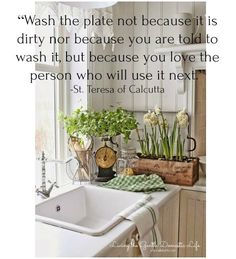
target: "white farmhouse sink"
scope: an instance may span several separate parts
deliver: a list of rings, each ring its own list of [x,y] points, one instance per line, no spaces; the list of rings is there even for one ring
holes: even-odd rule
[[[36,220],[44,223],[74,231],[91,235],[103,235],[113,227],[121,222],[124,219],[117,215],[122,211],[130,207],[141,199],[149,199],[148,196],[141,193],[135,193],[115,190],[89,185],[84,185],[55,197],[47,199],[36,206]]]

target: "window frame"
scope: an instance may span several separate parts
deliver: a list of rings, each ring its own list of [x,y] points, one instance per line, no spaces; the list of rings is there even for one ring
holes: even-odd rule
[[[53,120],[54,128],[54,147],[55,157],[50,159],[60,160],[64,160],[67,156],[67,148],[66,150],[67,142],[67,138],[62,126],[59,122],[57,118],[59,110],[65,113],[68,111],[69,103],[68,97],[66,90],[67,83],[63,80],[54,81],[54,112],[54,122]],[[50,65],[46,64],[38,63],[35,64],[35,71],[62,73],[65,69],[66,64],[64,63],[62,52],[63,54],[65,48],[64,44],[58,44],[58,54],[61,61],[59,64]],[[55,173],[56,181],[57,185],[64,185],[66,182],[65,174],[62,173],[64,168],[62,164],[55,163]],[[58,36],[65,36],[65,30],[62,26],[58,26]],[[56,50],[56,44],[54,44],[53,49],[54,53]],[[56,35],[55,30],[54,26],[54,35]]]

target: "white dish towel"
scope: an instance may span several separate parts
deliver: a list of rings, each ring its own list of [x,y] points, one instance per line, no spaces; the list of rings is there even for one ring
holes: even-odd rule
[[[161,235],[157,224],[159,216],[159,212],[157,206],[150,201],[150,196],[146,196],[143,200],[141,200],[135,204],[131,210],[125,210],[118,215],[134,222],[137,228],[139,236],[138,243],[143,257],[149,257],[157,248],[161,241]]]

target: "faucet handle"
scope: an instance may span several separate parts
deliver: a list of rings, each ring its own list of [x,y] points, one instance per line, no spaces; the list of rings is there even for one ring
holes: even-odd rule
[[[56,184],[56,180],[53,184],[49,179],[48,182],[49,183],[54,185],[52,186],[56,186],[54,187],[58,188],[60,187]]]

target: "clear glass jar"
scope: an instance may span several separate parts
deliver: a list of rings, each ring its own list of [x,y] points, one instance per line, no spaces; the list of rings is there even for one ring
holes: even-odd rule
[[[133,175],[134,173],[133,169],[135,166],[135,165],[139,158],[138,157],[136,154],[136,149],[134,148],[130,148],[126,149],[122,149],[120,152],[120,156],[117,160],[116,167],[116,171],[117,175]]]

